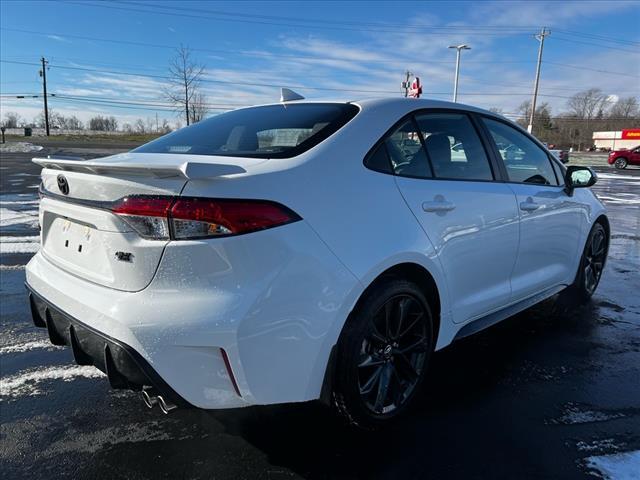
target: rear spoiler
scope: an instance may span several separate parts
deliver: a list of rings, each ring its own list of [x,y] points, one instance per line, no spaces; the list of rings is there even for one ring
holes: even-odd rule
[[[172,177],[180,177],[191,180],[209,178],[242,173],[246,173],[245,169],[239,165],[197,162],[189,162],[177,163],[173,165],[167,164],[132,162],[118,162],[94,160],[86,160],[64,157],[56,158],[33,158],[32,161],[44,168],[79,172],[99,175],[106,174],[117,174],[150,175],[161,178]]]

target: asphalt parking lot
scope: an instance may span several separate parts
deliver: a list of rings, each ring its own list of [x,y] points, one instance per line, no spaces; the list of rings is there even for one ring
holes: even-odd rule
[[[594,190],[609,208],[613,239],[608,262],[598,292],[590,304],[578,310],[560,311],[551,300],[530,309],[490,329],[452,345],[435,355],[420,409],[389,431],[363,434],[343,428],[324,407],[313,403],[223,411],[179,410],[168,416],[146,408],[137,393],[110,390],[105,377],[93,367],[76,367],[69,350],[50,345],[45,331],[32,326],[24,289],[24,265],[38,248],[37,205],[38,168],[29,158],[53,153],[91,157],[108,153],[100,146],[84,145],[81,152],[69,145],[51,145],[37,153],[0,153],[0,307],[0,405],[1,429],[0,470],[5,478],[266,478],[396,478],[592,478],[640,456],[640,168],[629,168],[620,172],[604,166],[596,167],[600,178]]]

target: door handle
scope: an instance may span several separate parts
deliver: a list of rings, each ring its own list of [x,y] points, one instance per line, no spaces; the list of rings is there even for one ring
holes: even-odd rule
[[[435,201],[426,201],[422,203],[422,207],[423,211],[428,212],[447,212],[452,210],[456,208],[456,205],[454,203],[444,200],[439,200]]]
[[[521,202],[520,205],[520,209],[524,211],[534,211],[538,209],[541,205],[532,201],[528,201],[526,202]]]

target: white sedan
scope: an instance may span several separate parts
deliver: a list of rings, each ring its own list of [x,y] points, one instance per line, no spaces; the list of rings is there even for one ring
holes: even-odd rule
[[[147,404],[167,412],[182,405],[214,409],[321,399],[335,406],[349,421],[371,429],[394,419],[414,403],[432,353],[562,291],[580,303],[588,300],[598,285],[607,254],[610,229],[604,207],[588,188],[597,178],[588,167],[564,167],[541,143],[504,117],[474,107],[438,101],[396,98],[346,103],[290,102],[246,108],[222,114],[158,139],[131,152],[95,160],[34,159],[43,166],[40,213],[43,246],[25,269],[34,323],[47,329],[52,343],[69,345],[78,364],[93,365],[105,372],[113,388],[140,389]],[[521,154],[514,157],[503,152],[517,149]]]

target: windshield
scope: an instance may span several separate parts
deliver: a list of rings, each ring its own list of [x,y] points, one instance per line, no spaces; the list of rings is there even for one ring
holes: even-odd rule
[[[357,106],[349,104],[323,103],[302,103],[264,106],[242,109],[218,115],[155,140],[134,150],[141,153],[162,153],[252,157],[261,158],[289,158],[300,154],[321,142],[343,126],[356,115],[359,110]]]

